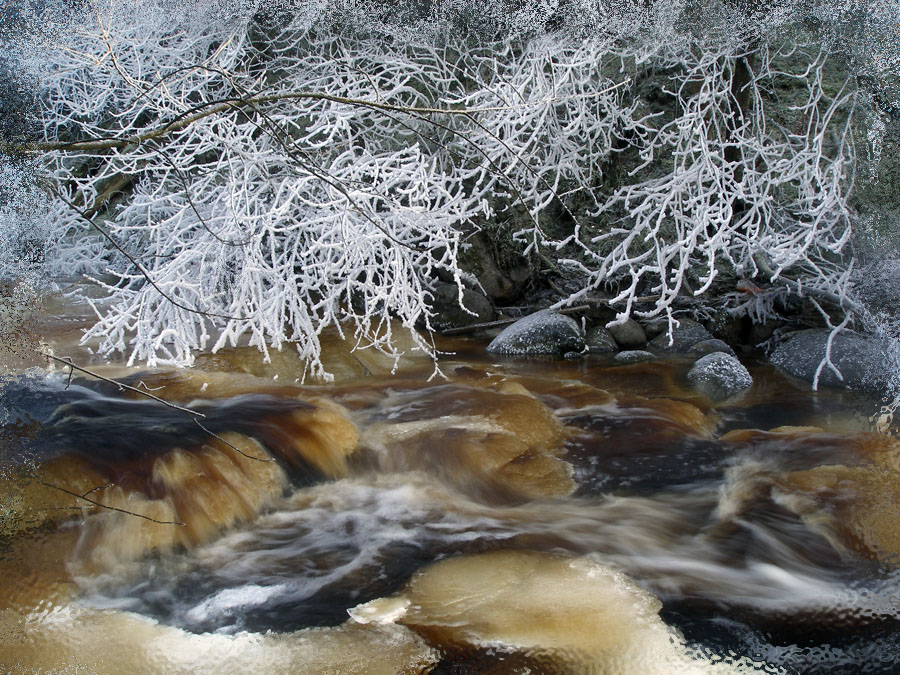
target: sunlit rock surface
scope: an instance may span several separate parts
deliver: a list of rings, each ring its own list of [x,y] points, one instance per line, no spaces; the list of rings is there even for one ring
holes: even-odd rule
[[[563,428],[548,408],[527,392],[521,385],[505,384],[494,390],[448,385],[398,395],[388,400],[373,423],[366,428],[361,438],[361,445],[373,449],[378,455],[381,468],[393,471],[408,470],[436,471],[446,480],[466,491],[473,491],[489,499],[508,499],[561,496],[569,494],[574,490],[570,466],[557,456],[563,437]]]
[[[732,664],[714,664],[692,659],[678,636],[659,619],[660,602],[620,573],[588,559],[525,551],[505,551],[443,560],[417,573],[399,596],[370,602],[350,611],[351,617],[366,624],[402,623],[448,651],[484,648],[520,652],[533,664],[551,664],[571,673],[601,673],[629,675],[636,673],[716,673],[741,672]]]
[[[0,664],[15,669],[14,664],[29,664],[22,672],[95,673],[99,675],[118,675],[122,673],[232,674],[237,675],[259,672],[289,675],[302,672],[318,675],[349,673],[388,675],[423,672],[437,661],[437,653],[411,631],[399,625],[366,626],[351,624],[344,627],[310,629],[282,634],[262,634],[244,633],[236,635],[193,634],[132,614],[67,605],[52,607],[26,614],[9,612],[4,615],[5,630],[0,633]]]

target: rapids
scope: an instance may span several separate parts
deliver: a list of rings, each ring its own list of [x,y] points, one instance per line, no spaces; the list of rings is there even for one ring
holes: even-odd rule
[[[166,406],[106,382],[39,370],[7,378],[0,396],[4,417],[0,485],[0,667],[9,672],[207,673],[892,673],[899,652],[900,442],[869,428],[867,402],[838,391],[808,392],[766,366],[750,364],[756,384],[740,398],[715,405],[689,389],[686,362],[675,359],[621,366],[596,355],[576,362],[489,356],[480,343],[459,339],[441,344],[443,377],[433,378],[427,360],[348,355],[332,343],[333,385],[302,384],[297,362],[281,354],[265,365],[254,350],[236,349],[199,359],[195,369],[143,371],[108,366],[105,373],[193,412]]]

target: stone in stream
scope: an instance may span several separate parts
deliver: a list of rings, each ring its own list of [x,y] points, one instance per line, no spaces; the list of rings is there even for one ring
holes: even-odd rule
[[[713,337],[703,325],[693,320],[681,318],[678,325],[674,327],[670,336],[668,330],[663,331],[650,342],[650,346],[658,350],[669,353],[682,354],[688,353],[693,346],[699,342],[713,339]]]
[[[617,362],[624,363],[636,363],[654,360],[658,358],[656,355],[650,352],[643,350],[628,350],[617,353],[614,358]]]
[[[608,675],[724,673],[752,672],[747,664],[708,660],[689,653],[682,638],[659,618],[661,602],[621,573],[590,559],[528,551],[507,550],[445,559],[418,572],[399,595],[374,600],[349,610],[353,620],[368,625],[403,624],[452,654],[488,649],[507,653],[508,657],[523,662],[522,672],[604,673]]]
[[[690,383],[700,392],[713,401],[722,401],[740,393],[752,386],[753,382],[751,375],[743,365],[732,355],[722,352],[714,352],[700,358],[688,372],[687,377]]]
[[[749,463],[750,471],[740,467],[731,473],[727,493],[731,511],[739,514],[750,506],[753,500],[770,499],[799,516],[810,529],[822,535],[841,555],[874,559],[891,566],[900,563],[900,452],[900,442],[891,436],[875,433],[864,433],[843,437],[812,427],[789,427],[769,430],[735,430],[721,438],[726,442],[771,444],[781,438],[782,447],[790,448],[791,456],[802,457],[829,447],[840,451],[833,454],[843,463],[829,463],[804,469],[779,472],[770,465]]]
[[[638,322],[631,318],[627,318],[624,322],[620,323],[612,322],[606,326],[608,330],[620,348],[625,350],[636,349],[643,347],[647,344],[647,337],[644,330]]]
[[[391,415],[366,427],[361,435],[361,445],[375,452],[380,470],[387,472],[423,471],[439,477],[459,490],[494,502],[511,500],[515,502],[536,498],[566,496],[575,490],[571,465],[557,455],[561,453],[564,430],[552,412],[519,384],[503,383],[492,390],[452,384],[396,395],[385,403]]]
[[[605,353],[616,352],[619,348],[615,339],[609,331],[603,326],[595,326],[588,331],[585,340],[588,351],[592,353]]]
[[[887,340],[843,330],[834,336],[831,349],[831,360],[843,376],[841,380],[827,365],[821,369],[819,385],[838,386],[880,394],[891,388],[897,372],[891,343]],[[818,367],[825,355],[830,329],[811,329],[794,333],[774,350],[770,358],[771,363],[791,375],[812,383]]]
[[[561,355],[571,351],[582,352],[585,346],[582,329],[575,320],[552,310],[541,310],[519,320],[504,329],[487,347],[488,353],[503,354],[544,354]]]

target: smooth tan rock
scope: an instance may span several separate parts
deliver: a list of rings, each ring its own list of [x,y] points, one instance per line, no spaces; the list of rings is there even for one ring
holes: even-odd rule
[[[439,561],[414,576],[405,589],[394,598],[376,600],[351,610],[351,615],[370,622],[395,620],[415,630],[431,643],[452,650],[469,646],[519,651],[539,664],[554,665],[561,672],[613,675],[740,672],[740,664],[713,663],[691,659],[680,637],[659,618],[660,602],[622,574],[589,559],[526,551],[500,551]]]

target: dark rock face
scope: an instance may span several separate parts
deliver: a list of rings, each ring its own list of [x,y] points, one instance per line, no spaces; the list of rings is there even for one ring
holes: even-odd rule
[[[731,346],[722,340],[713,338],[708,340],[703,340],[692,345],[688,352],[691,355],[701,356],[712,353],[721,352],[735,356],[735,353]]]
[[[834,336],[831,351],[831,360],[841,373],[842,381],[827,364],[820,373],[819,385],[837,386],[880,394],[887,390],[898,375],[896,358],[892,353],[891,343],[886,340],[845,330]],[[825,356],[828,337],[831,332],[827,329],[811,329],[792,334],[789,338],[775,349],[770,358],[771,362],[789,374],[809,382],[813,381],[817,368]]]
[[[722,352],[713,352],[699,359],[689,371],[687,377],[690,383],[700,392],[713,401],[721,401],[729,398],[751,387],[753,382],[751,375],[743,365],[732,355]]]
[[[713,337],[703,325],[690,319],[680,319],[680,324],[673,329],[670,345],[670,336],[666,330],[651,341],[650,346],[663,352],[683,354],[689,353],[691,348],[696,343],[713,339]]]
[[[706,325],[714,337],[732,345],[736,345],[741,343],[744,329],[744,318],[734,316],[726,310],[720,310],[715,315]]]
[[[485,236],[481,233],[476,233],[466,239],[467,248],[462,255],[462,266],[474,274],[488,298],[500,304],[513,300],[520,295],[534,274],[534,270],[524,259],[518,264],[501,267],[498,263]]]
[[[876,316],[881,315],[889,317],[895,317],[900,315],[900,260],[884,259],[868,265],[859,271],[855,280],[854,289],[859,298]]]
[[[458,290],[456,285],[435,280],[431,293],[432,297],[431,308],[435,314],[431,319],[431,326],[438,330],[467,326],[472,324],[487,322],[493,320],[493,308],[489,300],[481,294],[469,289],[463,289],[462,304],[475,315],[466,312],[459,304]]]
[[[607,327],[617,344],[623,349],[636,349],[647,345],[647,338],[644,330],[638,322],[630,318],[623,323],[619,324],[612,324]]]
[[[582,330],[575,320],[551,310],[541,310],[519,320],[502,331],[487,347],[488,353],[503,354],[551,354],[560,355],[572,352],[582,352],[585,347]]]
[[[596,326],[588,331],[585,340],[588,350],[592,353],[603,353],[616,352],[619,348],[616,341],[608,330],[602,326]]]

